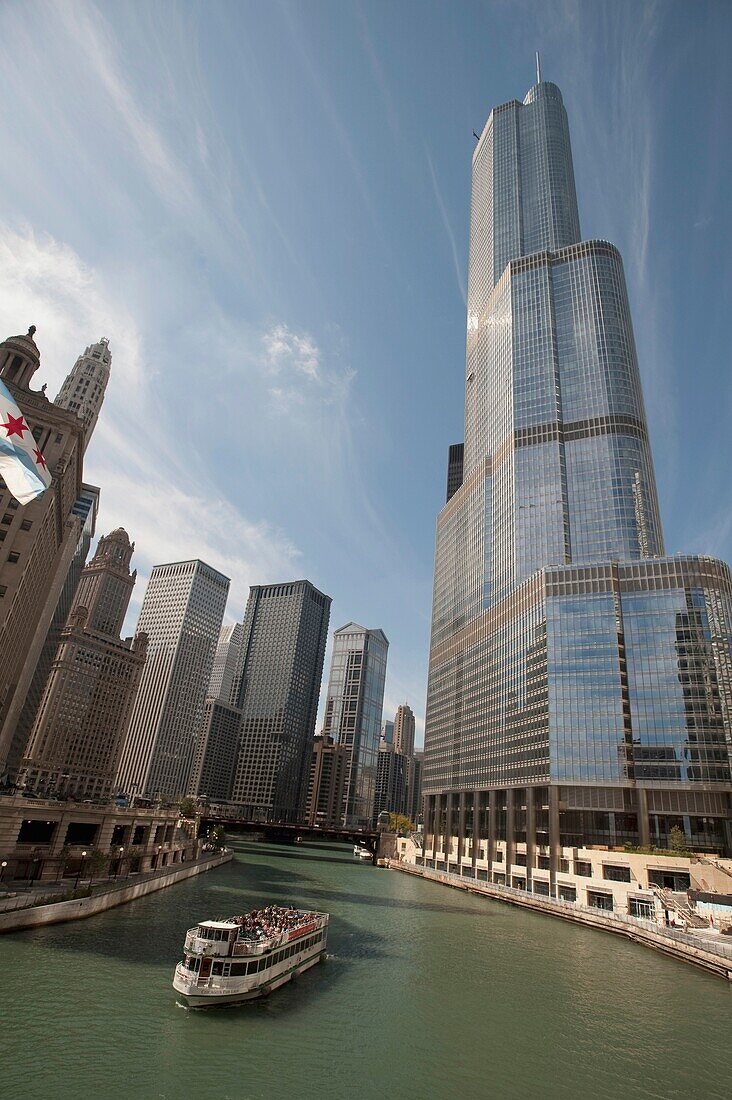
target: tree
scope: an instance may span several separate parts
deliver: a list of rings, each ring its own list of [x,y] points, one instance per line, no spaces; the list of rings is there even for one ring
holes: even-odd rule
[[[93,848],[87,859],[87,870],[90,877],[90,881],[106,867],[108,860],[107,855],[98,848]]]
[[[67,862],[71,854],[71,847],[69,844],[65,843],[60,850],[58,855],[59,861],[59,867],[57,877],[57,881],[64,875]]]
[[[389,831],[397,834],[410,832],[414,830],[414,825],[406,815],[394,813],[389,813]]]
[[[207,838],[209,845],[215,850],[222,850],[225,846],[225,833],[223,827],[220,825],[215,825],[210,831]]]
[[[186,797],[181,800],[179,809],[182,817],[190,818],[195,816],[196,810],[196,803],[194,799],[190,797]]]
[[[687,852],[685,832],[678,826],[673,826],[669,832],[669,847],[671,851],[680,854],[684,854]]]

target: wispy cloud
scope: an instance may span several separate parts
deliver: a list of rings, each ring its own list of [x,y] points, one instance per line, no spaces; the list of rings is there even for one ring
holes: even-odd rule
[[[463,303],[467,306],[467,297],[464,273],[458,250],[455,236],[438,182],[431,156],[427,152],[426,157],[429,169],[432,186],[439,213],[448,238],[454,270]]]
[[[197,472],[181,449],[179,438],[165,434],[150,394],[150,376],[145,367],[144,341],[128,308],[111,293],[100,274],[82,262],[72,249],[48,237],[37,238],[30,230],[18,232],[0,225],[0,334],[15,333],[20,321],[39,325],[36,338],[42,353],[41,381],[50,381],[50,389],[57,388],[86,343],[108,335],[113,357],[112,375],[101,417],[87,455],[85,478],[102,487],[99,533],[123,525],[137,544],[135,562],[143,580],[153,564],[195,556],[205,559],[232,579],[231,598],[238,613],[243,607],[249,585],[269,577],[288,576],[296,571],[300,553],[288,536],[264,520],[244,516],[234,504],[217,493],[205,471]],[[139,582],[134,607],[138,605],[142,594]]]

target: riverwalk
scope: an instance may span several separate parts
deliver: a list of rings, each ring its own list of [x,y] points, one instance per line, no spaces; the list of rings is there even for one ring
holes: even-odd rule
[[[12,896],[0,897],[0,934],[86,918],[135,900],[222,865],[233,858],[230,850],[203,855],[200,858],[139,875],[120,881],[111,880],[100,884],[87,896],[62,899],[62,889],[45,884],[44,888],[35,892],[26,890]],[[49,899],[47,904],[39,904],[41,896]]]
[[[533,895],[523,891],[389,859],[389,868],[472,893],[585,925],[621,936],[697,966],[732,981],[732,942],[726,942],[722,936],[699,931],[686,931],[663,927],[654,922],[624,914],[608,912],[584,906],[578,903]]]

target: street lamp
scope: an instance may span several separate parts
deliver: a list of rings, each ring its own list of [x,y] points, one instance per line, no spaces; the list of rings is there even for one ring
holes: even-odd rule
[[[75,884],[75,889],[78,889],[79,880],[83,873],[84,868],[87,854],[85,849],[82,853],[82,861],[80,865],[79,871],[77,873]]]
[[[0,864],[0,882],[2,882],[4,878],[5,870],[7,866],[7,861],[3,860]]]
[[[120,846],[118,849],[118,861],[115,872],[115,880],[118,875],[121,869],[123,861],[124,853],[124,847]]]

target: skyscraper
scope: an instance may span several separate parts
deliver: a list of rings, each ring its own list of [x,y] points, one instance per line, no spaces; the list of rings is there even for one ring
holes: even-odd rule
[[[240,748],[232,797],[249,819],[298,821],[304,813],[310,769],[312,747],[329,620],[331,599],[305,580],[251,588],[243,624],[244,632],[237,704],[242,711]]]
[[[63,383],[55,402],[59,407],[72,411],[84,424],[84,450],[87,447],[97,421],[111,372],[111,353],[108,340],[103,337],[95,344],[88,346],[79,358]]]
[[[371,826],[376,785],[378,751],[389,640],[380,629],[369,629],[352,622],[335,631],[325,711],[323,734],[332,736],[337,744],[346,746],[348,753],[348,766],[344,790],[343,823],[347,826]]]
[[[53,478],[50,489],[23,507],[10,494],[0,478],[0,775],[14,776],[23,751],[27,727],[19,729],[19,718],[79,540],[83,519],[73,510],[81,495],[83,467],[83,434],[81,422],[72,414],[47,400],[43,387],[36,392],[30,384],[40,365],[40,353],[34,339],[35,329],[32,325],[27,334],[11,337],[0,344],[0,376],[23,413],[23,422],[33,435]]]
[[[69,617],[62,632],[22,764],[21,781],[26,787],[48,793],[56,792],[83,798],[106,798],[111,795],[123,737],[145,660],[147,640],[143,634],[123,642],[120,634],[136,577],[129,568],[134,546],[123,529],[117,529],[100,540],[94,556],[82,573]]]
[[[393,743],[395,751],[407,757],[411,757],[414,752],[415,726],[415,716],[409,704],[401,704],[397,709],[394,721]]]
[[[494,108],[474,150],[468,299],[464,462],[461,484],[438,517],[424,768],[426,856],[438,865],[461,870],[487,852],[487,876],[531,889],[534,868],[547,866],[549,892],[555,893],[559,865],[581,844],[667,846],[674,825],[684,832],[689,847],[731,851],[729,745],[732,741],[732,578],[726,564],[703,556],[666,557],[622,261],[616,248],[604,240],[581,240],[567,119],[559,88],[540,80],[525,97]]]
[[[244,634],[243,623],[223,625],[220,633],[214,656],[212,671],[208,691],[208,697],[227,702],[234,702],[232,696],[238,691],[237,678],[237,672],[240,667]]]
[[[395,745],[382,739],[379,745],[373,814],[373,823],[377,822],[380,813],[385,812],[404,816],[407,811],[407,789],[410,759],[395,749]]]
[[[229,588],[229,579],[199,559],[156,566],[152,571],[137,624],[137,632],[148,635],[148,655],[126,736],[116,786],[128,794],[175,797],[186,793],[196,740],[202,725],[205,700]]]

